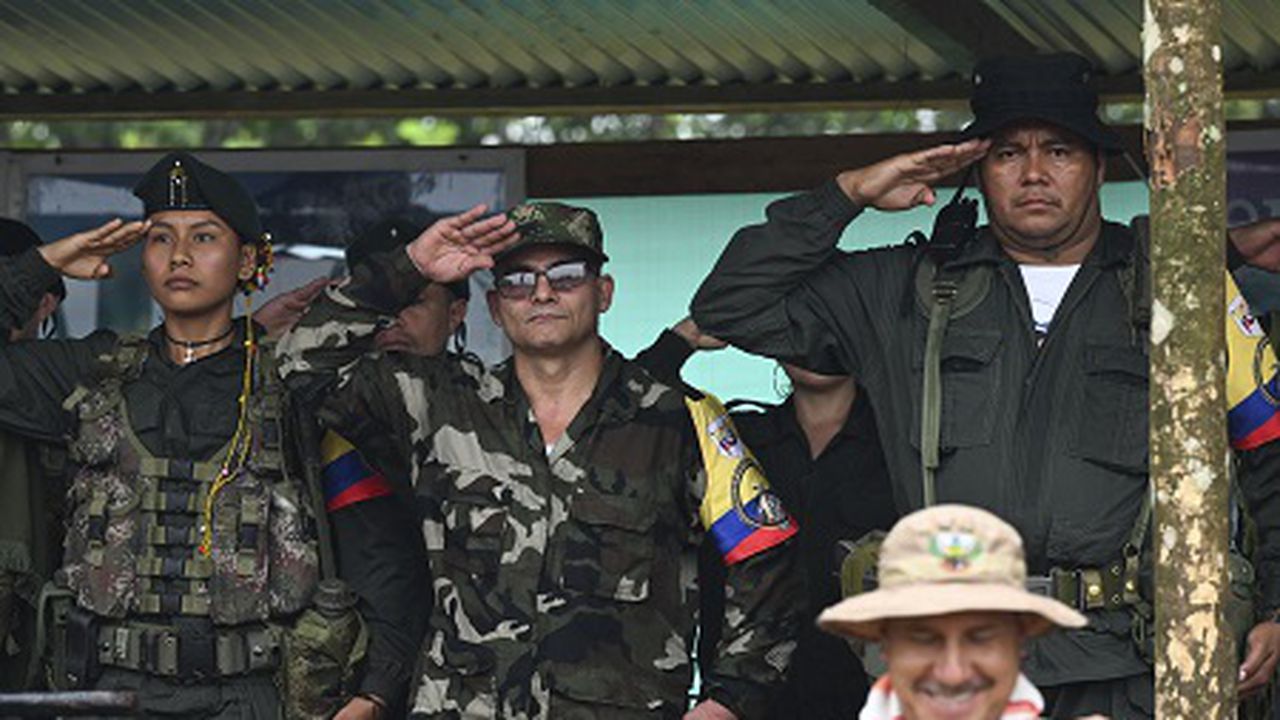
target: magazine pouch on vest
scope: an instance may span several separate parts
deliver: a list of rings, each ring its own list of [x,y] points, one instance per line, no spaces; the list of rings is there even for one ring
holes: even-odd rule
[[[281,423],[283,392],[268,349],[259,349],[247,416],[250,445],[246,464],[213,498],[212,541],[206,553],[200,548],[205,504],[231,442],[205,461],[155,456],[136,436],[130,424],[124,387],[140,375],[150,347],[144,338],[126,338],[100,359],[96,383],[77,388],[65,403],[76,415],[80,426],[68,449],[78,469],[69,491],[70,516],[62,574],[79,610],[93,616],[100,627],[86,637],[101,650],[99,662],[152,674],[179,677],[221,676],[274,669],[279,663],[279,624],[291,620],[308,605],[320,577],[313,505],[306,487],[285,468]],[[136,623],[137,616],[148,616],[148,624]],[[78,632],[73,621],[67,631]]]

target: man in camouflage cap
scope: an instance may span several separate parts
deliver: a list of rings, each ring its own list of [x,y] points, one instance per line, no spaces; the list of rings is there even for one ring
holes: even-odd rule
[[[370,258],[375,270],[321,296],[280,347],[287,383],[326,396],[321,419],[354,441],[375,465],[408,456],[417,492],[428,508],[423,526],[435,591],[412,699],[414,716],[436,718],[664,718],[685,716],[697,602],[696,553],[704,540],[706,471],[683,392],[657,382],[610,347],[598,334],[599,317],[613,302],[614,280],[601,272],[605,257],[598,219],[590,210],[554,203],[529,203],[484,220],[484,206],[438,221],[403,250]],[[787,595],[785,533],[765,534],[727,557],[725,628],[707,699],[686,715],[695,718],[760,717],[765,687],[778,680],[789,658],[794,616]],[[456,281],[479,269],[493,269],[496,287],[487,297],[491,313],[514,347],[513,357],[491,369],[459,358],[369,355],[379,320],[411,302],[425,283]]]

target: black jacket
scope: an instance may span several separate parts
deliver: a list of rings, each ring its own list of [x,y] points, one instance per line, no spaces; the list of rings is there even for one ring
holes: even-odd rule
[[[861,663],[844,640],[817,629],[816,618],[824,608],[841,600],[837,546],[840,540],[855,541],[873,529],[888,530],[898,516],[876,426],[875,415],[863,392],[859,392],[842,429],[817,458],[811,457],[808,441],[796,418],[791,398],[779,405],[728,405],[741,438],[761,463],[772,488],[798,523],[796,567],[803,577],[805,613],[785,682],[770,698],[771,718],[855,718],[865,701],[868,685]],[[701,672],[709,673],[719,637],[719,620],[723,613],[723,562],[715,552],[703,552],[700,557],[701,617],[698,649]],[[680,370],[692,351],[688,343],[671,331],[664,331],[656,342],[637,356],[636,361],[665,382],[678,382]]]
[[[1077,272],[1042,346],[1034,336],[1027,294],[1017,265],[985,228],[951,266],[987,265],[992,271],[991,289],[973,311],[952,320],[942,346],[941,464],[937,476],[938,501],[967,503],[990,509],[1015,525],[1024,538],[1030,572],[1105,565],[1118,559],[1147,493],[1147,362],[1145,337],[1135,333],[1122,277],[1134,263],[1134,239],[1127,227],[1105,222],[1096,245]],[[702,330],[749,351],[791,361],[819,372],[853,374],[867,391],[876,412],[895,493],[904,509],[920,508],[920,396],[927,315],[913,288],[919,248],[899,246],[846,254],[835,247],[842,231],[861,212],[832,181],[815,191],[780,200],[769,207],[767,222],[739,230],[694,298],[691,313]],[[1034,646],[1025,668],[1033,681],[1043,686],[1148,673],[1131,640],[1128,611],[1094,611],[1088,629],[1054,634]],[[1259,562],[1267,606],[1280,604],[1275,564],[1280,541],[1275,485],[1276,450],[1268,446],[1244,455],[1244,488],[1263,538]]]

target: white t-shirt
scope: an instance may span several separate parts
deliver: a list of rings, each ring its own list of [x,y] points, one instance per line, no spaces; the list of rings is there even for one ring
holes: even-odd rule
[[[1029,298],[1029,302],[1035,331],[1037,338],[1043,339],[1047,335],[1054,316],[1066,293],[1073,278],[1080,266],[1079,264],[1063,265],[1024,265],[1019,265]]]

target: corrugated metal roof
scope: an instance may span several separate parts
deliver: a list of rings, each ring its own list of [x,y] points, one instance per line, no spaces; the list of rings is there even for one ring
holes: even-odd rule
[[[156,115],[276,112],[280,113],[505,111],[524,112],[612,109],[721,109],[751,106],[828,106],[845,103],[890,104],[954,100],[965,95],[964,75],[980,55],[1002,50],[1074,50],[1094,59],[1104,76],[1104,90],[1134,94],[1140,86],[1141,0],[467,0],[382,0],[0,0],[0,115]],[[1273,89],[1280,85],[1280,1],[1224,0],[1224,55],[1231,87]]]

